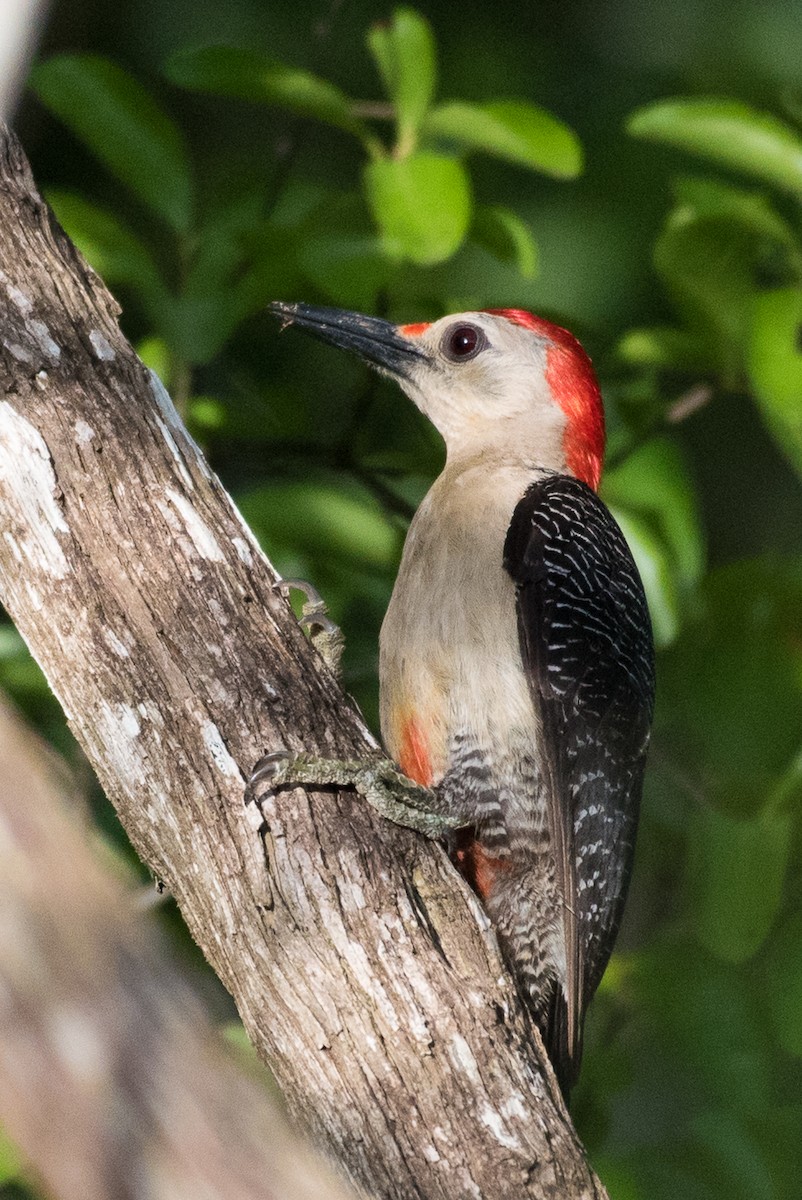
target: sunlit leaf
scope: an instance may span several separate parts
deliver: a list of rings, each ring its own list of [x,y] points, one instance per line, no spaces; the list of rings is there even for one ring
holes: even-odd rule
[[[429,137],[442,138],[474,150],[479,150],[559,178],[573,178],[581,173],[583,162],[581,143],[571,129],[545,110],[525,101],[510,100],[475,104],[451,102],[439,106],[430,112],[423,128]]]
[[[750,382],[764,418],[780,449],[792,462],[798,473],[802,476],[802,289],[788,288],[762,293],[755,298],[753,320],[748,351],[748,369]]]
[[[190,401],[187,412],[187,418],[190,430],[194,432],[198,431],[206,435],[220,431],[226,426],[227,414],[225,407],[217,398],[210,396],[194,396]]]
[[[192,216],[193,190],[189,164],[182,136],[175,124],[162,110],[147,90],[117,65],[105,59],[89,55],[63,55],[39,64],[32,72],[31,83],[41,101],[71,129],[104,163],[114,174],[179,233],[187,232]]]
[[[366,133],[365,125],[352,113],[352,102],[338,87],[302,69],[286,65],[256,51],[221,45],[177,52],[166,64],[165,72],[171,81],[187,89],[229,96],[282,107],[300,115],[317,119],[363,138]]]
[[[798,195],[802,194],[802,140],[793,128],[780,119],[738,101],[711,98],[707,99],[671,99],[658,102],[636,112],[629,120],[628,129],[631,134],[686,150],[715,163],[758,178],[767,183]]]
[[[19,1156],[15,1148],[0,1128],[0,1186],[11,1182],[19,1177],[21,1165]]]
[[[365,170],[365,185],[368,202],[375,220],[382,232],[385,249],[393,256],[422,265],[431,265],[449,258],[460,246],[467,232],[471,216],[471,196],[468,178],[460,163],[453,159],[428,153],[419,153],[404,159],[383,159],[369,163]]]
[[[539,250],[528,225],[511,210],[498,206],[476,206],[470,232],[471,238],[499,260],[513,264],[524,279],[533,278],[537,271]]]
[[[395,108],[398,131],[398,152],[402,158],[414,148],[419,129],[433,98],[436,85],[436,48],[430,25],[424,17],[413,9],[403,7],[395,10],[391,22],[372,25],[368,35],[368,45],[378,66],[384,85]]]
[[[148,368],[156,373],[168,391],[172,385],[173,357],[163,337],[150,336],[137,343],[135,348],[138,356]]]
[[[789,813],[761,812],[753,819],[741,819],[708,807],[701,807],[694,813],[689,835],[691,854],[690,872],[696,903],[693,910],[697,933],[702,944],[714,955],[726,961],[737,963],[750,958],[765,940],[778,914],[791,848],[792,819]]]

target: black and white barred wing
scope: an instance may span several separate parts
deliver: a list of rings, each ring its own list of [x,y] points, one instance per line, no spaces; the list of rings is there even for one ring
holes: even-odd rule
[[[566,907],[569,988],[568,1009],[581,1030],[582,1012],[602,977],[618,930],[630,875],[654,693],[654,655],[650,621],[640,577],[624,537],[609,511],[590,487],[570,476],[552,475],[531,486],[517,506],[505,541],[505,565],[515,582],[521,652],[541,724],[558,879]]]

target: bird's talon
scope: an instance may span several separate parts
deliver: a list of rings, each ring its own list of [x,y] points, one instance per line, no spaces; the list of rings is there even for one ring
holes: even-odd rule
[[[323,635],[334,636],[340,632],[339,628],[333,620],[321,612],[311,611],[307,613],[305,611],[299,620],[300,625],[311,632],[314,629],[319,630]]]
[[[342,631],[327,614],[327,606],[320,594],[311,584],[304,580],[292,578],[278,581],[275,588],[288,598],[291,591],[299,591],[305,596],[298,623],[309,635],[312,642],[334,675],[339,677],[343,643]]]
[[[267,782],[275,785],[283,767],[289,762],[291,755],[287,750],[281,749],[264,755],[255,765],[248,781],[248,789],[250,793],[250,799],[255,799],[254,792],[258,784]]]
[[[301,579],[292,578],[279,580],[275,586],[287,599],[292,591],[299,591],[306,597],[303,607],[305,612],[314,609],[325,611],[325,603],[319,592],[307,581]]]

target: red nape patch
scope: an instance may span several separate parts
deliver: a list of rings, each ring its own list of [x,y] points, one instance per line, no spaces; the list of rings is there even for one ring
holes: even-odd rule
[[[452,853],[452,859],[460,872],[480,898],[486,901],[492,892],[500,875],[509,869],[509,859],[491,855],[476,839],[471,830],[461,830],[456,835],[456,848]]]
[[[398,327],[399,331],[403,336],[412,337],[417,337],[424,333],[430,326],[430,322],[416,323],[404,325]]]
[[[431,762],[427,745],[424,735],[416,718],[412,717],[406,721],[402,728],[400,750],[398,761],[404,774],[422,786],[426,787],[430,786],[432,779],[432,773]]]
[[[602,398],[591,360],[578,340],[570,332],[559,326],[524,310],[510,309],[488,309],[489,314],[501,316],[549,340],[551,344],[547,351],[546,380],[556,401],[568,417],[564,438],[564,447],[566,463],[575,476],[596,490],[599,484],[605,447],[605,425]]]

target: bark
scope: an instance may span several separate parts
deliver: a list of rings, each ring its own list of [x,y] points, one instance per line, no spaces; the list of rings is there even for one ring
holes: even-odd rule
[[[244,779],[260,753],[279,746],[343,757],[365,754],[376,744],[299,629],[274,586],[275,575],[184,429],[160,383],[138,361],[117,326],[118,307],[57,226],[37,194],[18,144],[8,136],[0,150],[0,383],[0,595],[40,664],[141,857],[175,894],[190,931],[231,993],[256,1048],[272,1068],[295,1117],[359,1184],[387,1200],[603,1196],[570,1123],[538,1037],[527,1021],[481,909],[438,846],[378,819],[349,791],[285,791],[266,799],[261,815],[243,804]]]
[[[15,1139],[50,1196],[65,1200],[198,1200],[344,1200],[353,1195],[290,1135],[285,1119],[261,1082],[251,1078],[219,1043],[150,924],[136,909],[135,893],[100,867],[80,830],[71,782],[46,748],[0,698],[0,877],[3,881],[0,942],[0,1120]]]

